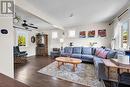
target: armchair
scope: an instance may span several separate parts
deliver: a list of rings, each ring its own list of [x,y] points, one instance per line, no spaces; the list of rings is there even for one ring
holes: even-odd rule
[[[71,47],[65,47],[61,52],[61,56],[67,57],[72,55],[73,48]]]
[[[26,51],[20,51],[18,46],[14,46],[16,47],[13,47],[14,55],[14,59],[15,57],[14,62],[15,63],[25,63],[27,60],[25,57],[28,55]]]
[[[52,58],[59,57],[60,55],[60,48],[53,48],[53,50],[50,54]]]
[[[15,46],[14,49],[14,57],[24,57],[28,55],[26,52],[27,51],[20,51],[18,46]]]

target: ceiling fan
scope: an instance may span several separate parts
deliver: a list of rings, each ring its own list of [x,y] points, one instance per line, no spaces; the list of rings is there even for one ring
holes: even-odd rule
[[[38,29],[39,28],[33,25],[35,24],[27,24],[27,21],[25,20],[23,20],[22,26],[26,28],[27,30],[30,26],[30,28]]]

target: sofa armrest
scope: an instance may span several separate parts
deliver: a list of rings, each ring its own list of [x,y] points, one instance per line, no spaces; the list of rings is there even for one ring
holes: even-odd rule
[[[98,66],[98,77],[99,79],[108,80],[108,79],[106,75],[105,67],[104,63],[99,63]]]
[[[61,52],[59,53],[64,53],[64,49],[63,49],[59,51]]]
[[[94,59],[95,72],[98,79],[101,80],[101,79],[106,80],[108,79],[105,72],[105,66],[103,62],[103,61],[98,58],[99,59]]]
[[[23,54],[27,52],[28,51],[22,51],[19,53]]]

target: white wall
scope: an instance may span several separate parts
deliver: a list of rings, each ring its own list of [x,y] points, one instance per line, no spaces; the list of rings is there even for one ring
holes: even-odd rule
[[[35,30],[30,31],[24,30],[22,30],[15,28],[15,35],[14,33],[15,38],[14,43],[15,41],[15,46],[19,45],[18,44],[18,43],[17,39],[18,41],[17,32],[24,32],[26,34],[27,38],[27,44],[26,42],[27,46],[22,46],[20,47],[20,51],[27,51],[29,57],[30,56],[34,56],[36,52],[35,53],[36,46],[36,42],[34,43],[31,42],[31,37],[33,36],[37,36],[35,35],[39,32]]]
[[[74,46],[90,46],[90,42],[96,42],[98,43],[94,46],[99,47],[103,46],[110,47],[111,34],[111,30],[108,24],[104,23],[100,23],[102,24],[91,24],[86,26],[82,26],[76,27],[68,28],[64,31],[66,32],[65,37],[65,41],[64,45],[67,46],[68,46],[70,42],[74,42]],[[95,38],[79,38],[79,35],[80,31],[90,31],[91,30],[95,30],[96,33]],[[98,37],[98,30],[102,29],[100,30],[105,29],[106,29],[107,36],[105,37]],[[76,32],[76,37],[74,38],[69,38],[68,35],[68,30],[71,30],[69,29],[77,31]]]
[[[74,42],[74,46],[90,46],[90,44],[88,43],[92,42],[96,42],[98,43],[94,46],[99,47],[104,46],[108,47],[112,47],[110,46],[111,44],[111,35],[112,37],[111,33],[112,31],[110,27],[107,23],[101,23],[99,24],[92,24],[84,26],[73,27],[65,28],[64,33],[65,31],[65,35],[64,39],[65,37],[64,44],[64,48],[65,46],[69,46],[70,41],[71,42]],[[57,29],[52,29],[50,30],[41,30],[38,32],[43,32],[47,34],[48,34],[49,40],[48,39],[49,43],[49,48],[48,46],[49,50],[49,54],[50,52],[52,49],[52,48],[56,47],[60,48],[61,46],[59,39],[62,38],[62,32],[64,31]],[[82,31],[88,31],[90,30],[96,30],[96,37],[94,38],[79,38],[79,32]],[[107,33],[107,37],[99,37],[98,38],[97,33],[99,29],[106,29]],[[75,38],[69,38],[68,35],[68,31],[70,30],[74,30],[76,31],[76,35]],[[51,35],[53,31],[57,31],[58,33],[58,39],[52,39],[52,35]]]
[[[13,26],[12,22],[13,24],[13,18],[9,16],[10,17],[5,17],[1,15],[0,18],[0,30],[2,29],[6,29],[8,30],[8,34],[4,35],[0,33],[0,73],[2,73],[13,78],[14,76],[14,70],[13,55],[13,51],[14,37],[14,33],[13,35],[14,31],[14,30],[12,26]]]

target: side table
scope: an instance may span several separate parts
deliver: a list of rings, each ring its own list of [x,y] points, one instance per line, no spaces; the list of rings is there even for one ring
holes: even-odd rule
[[[128,70],[125,72],[129,72],[130,70],[130,65],[129,67],[127,66],[119,66],[114,63],[109,59],[102,59],[103,62],[106,67],[108,72],[107,75],[109,80],[118,82],[120,74],[121,74],[120,70],[123,69]],[[110,68],[115,68],[117,70],[117,74],[118,74],[117,80],[111,79],[110,76]],[[117,59],[114,60],[117,61]]]

